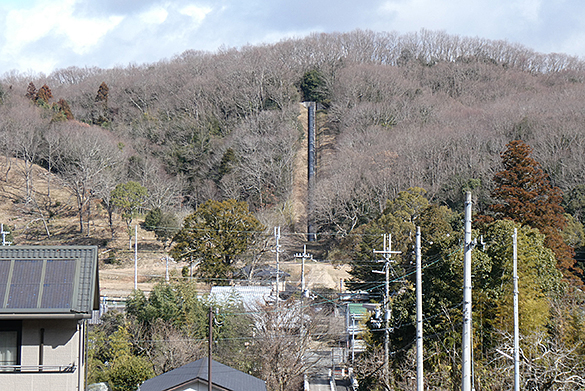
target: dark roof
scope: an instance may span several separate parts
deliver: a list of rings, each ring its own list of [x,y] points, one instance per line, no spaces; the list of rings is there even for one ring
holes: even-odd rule
[[[290,277],[290,274],[282,270],[277,271],[275,267],[268,265],[262,265],[256,267],[253,272],[252,279],[272,279],[276,278],[277,273],[280,278]],[[243,267],[239,272],[240,275],[246,278],[250,275],[251,266],[249,265]]]
[[[37,317],[68,317],[79,318],[90,317],[92,310],[99,308],[99,296],[97,254],[97,246],[0,246],[0,318]]]
[[[145,382],[139,387],[139,391],[162,391],[199,380],[207,384],[208,376],[208,357],[190,363],[183,366],[150,379]],[[231,391],[266,391],[266,386],[264,381],[255,377],[220,363],[212,359],[212,381],[213,385],[224,388]]]

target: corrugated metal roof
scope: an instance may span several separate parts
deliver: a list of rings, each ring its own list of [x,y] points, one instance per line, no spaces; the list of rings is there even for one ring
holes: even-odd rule
[[[145,382],[139,387],[138,391],[162,391],[171,389],[180,385],[186,385],[192,382],[199,380],[203,381],[207,384],[208,376],[208,358],[203,358],[150,379]],[[264,381],[255,377],[220,363],[212,359],[212,384],[226,389],[232,391],[266,391],[266,386]]]
[[[17,314],[73,314],[77,313],[90,314],[92,310],[98,308],[99,300],[97,257],[97,246],[0,246],[0,317]]]
[[[273,289],[269,286],[213,286],[209,294],[218,301],[221,302],[227,302],[231,300],[238,300],[242,302],[246,310],[256,310],[260,306],[261,306],[275,299],[270,297]]]

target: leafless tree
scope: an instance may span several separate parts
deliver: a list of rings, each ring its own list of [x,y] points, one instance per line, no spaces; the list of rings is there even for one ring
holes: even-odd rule
[[[61,152],[56,163],[58,167],[58,171],[66,186],[72,191],[76,198],[80,232],[84,233],[84,214],[89,206],[90,201],[95,198],[96,189],[103,174],[112,169],[119,161],[120,150],[112,136],[108,131],[97,127],[72,122],[65,125],[61,131],[59,148]],[[89,235],[89,216],[86,222]]]
[[[158,319],[151,328],[148,341],[144,344],[145,346],[146,354],[149,358],[157,375],[164,373],[201,358],[207,356],[207,341],[195,339],[190,335],[169,322]]]
[[[312,364],[307,362],[304,358],[309,349],[309,345],[311,338],[311,333],[315,326],[310,318],[299,312],[303,309],[293,299],[286,302],[281,302],[277,310],[273,305],[262,306],[254,315],[254,338],[250,348],[250,358],[255,361],[257,370],[255,374],[266,381],[268,389],[281,391],[299,389],[303,381],[303,374],[309,369]]]

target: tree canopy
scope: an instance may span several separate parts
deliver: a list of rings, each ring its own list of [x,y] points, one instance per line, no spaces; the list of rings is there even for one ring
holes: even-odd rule
[[[531,157],[532,148],[521,140],[515,140],[507,144],[507,149],[501,154],[504,169],[494,175],[495,188],[492,192],[492,196],[497,202],[489,207],[495,212],[495,217],[511,219],[521,224],[536,228],[546,235],[546,245],[554,251],[558,266],[568,278],[578,284],[582,271],[575,267],[574,250],[564,242],[561,234],[567,223],[562,205],[562,191],[557,187],[552,185],[548,176],[537,161]]]
[[[121,211],[121,215],[126,224],[128,234],[131,239],[131,225],[133,220],[137,215],[145,200],[148,194],[147,189],[135,181],[129,181],[125,183],[118,184],[111,193],[111,202],[114,207]]]
[[[198,265],[196,274],[200,277],[206,279],[219,279],[215,282],[221,285],[223,279],[231,278],[234,271],[234,263],[240,255],[253,245],[263,232],[265,228],[249,210],[246,203],[231,199],[221,202],[210,200],[200,206],[184,220],[182,227],[172,240],[175,244],[171,250],[171,255],[177,260],[197,261]]]

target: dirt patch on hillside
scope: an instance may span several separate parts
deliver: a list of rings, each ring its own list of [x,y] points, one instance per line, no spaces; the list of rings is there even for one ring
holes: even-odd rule
[[[344,281],[350,277],[348,273],[349,269],[348,265],[335,265],[329,262],[308,260],[305,264],[305,279],[308,289],[323,288],[333,289],[337,291],[344,290]],[[302,263],[301,262],[286,262],[281,266],[283,270],[291,275],[286,282],[300,287]]]

